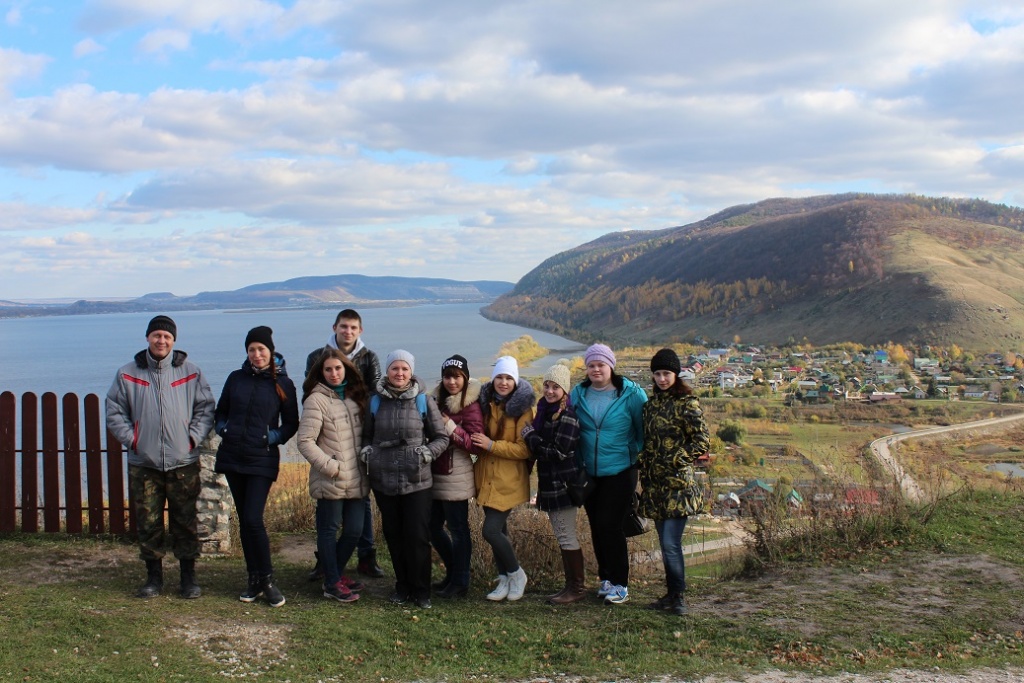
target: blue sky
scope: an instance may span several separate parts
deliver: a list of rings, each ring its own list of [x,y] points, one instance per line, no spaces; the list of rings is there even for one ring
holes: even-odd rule
[[[877,0],[767,3],[751,0],[583,1],[377,0],[92,0],[0,0],[0,299],[129,296],[165,290],[184,295],[300,276],[350,273],[517,280],[547,257],[612,231],[665,228],[692,222],[728,206],[782,196],[861,191],[976,197],[1019,206],[1024,204],[1024,10],[1020,2]]]

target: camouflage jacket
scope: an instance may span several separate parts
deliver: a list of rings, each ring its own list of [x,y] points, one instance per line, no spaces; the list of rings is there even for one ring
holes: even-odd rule
[[[640,513],[648,518],[657,520],[687,516],[702,512],[706,506],[703,488],[696,483],[693,463],[709,449],[709,432],[698,400],[692,396],[673,396],[665,392],[658,392],[644,405],[643,418],[645,441],[638,459],[639,477],[642,488],[640,499]]]

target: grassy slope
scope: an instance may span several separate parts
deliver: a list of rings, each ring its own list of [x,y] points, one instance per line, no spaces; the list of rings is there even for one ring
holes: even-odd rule
[[[1024,530],[1020,495],[962,497],[942,507],[926,525],[911,521],[895,537],[868,549],[825,553],[780,566],[759,578],[716,582],[691,576],[691,616],[681,619],[641,609],[642,603],[658,594],[658,586],[633,585],[634,603],[608,608],[591,600],[564,610],[543,605],[542,592],[554,586],[534,586],[521,603],[494,605],[481,599],[486,587],[476,584],[471,600],[438,604],[428,612],[387,604],[388,581],[375,583],[361,602],[343,607],[323,599],[305,580],[306,565],[281,564],[278,572],[289,603],[276,611],[261,603],[246,606],[234,600],[243,572],[240,557],[202,561],[200,574],[207,592],[202,599],[188,602],[169,596],[143,602],[130,596],[141,574],[132,548],[107,542],[14,537],[0,538],[0,617],[6,628],[0,647],[0,679],[102,681],[220,680],[229,677],[264,675],[264,680],[380,681],[385,680],[469,680],[484,673],[497,680],[551,677],[563,672],[601,680],[672,675],[682,677],[775,668],[791,671],[869,671],[897,667],[960,669],[986,665],[1024,665],[1020,604],[1024,601],[1024,557],[1018,541]]]

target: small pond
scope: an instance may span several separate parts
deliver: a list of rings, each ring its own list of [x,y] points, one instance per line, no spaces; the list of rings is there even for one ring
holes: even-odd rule
[[[1024,478],[1024,463],[1017,463],[1002,462],[989,465],[986,468],[987,471],[998,471],[1015,478]]]

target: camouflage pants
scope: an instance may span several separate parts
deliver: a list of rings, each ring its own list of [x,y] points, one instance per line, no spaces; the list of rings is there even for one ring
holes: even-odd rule
[[[179,559],[196,559],[200,553],[200,543],[198,538],[197,501],[201,486],[200,479],[200,462],[165,472],[149,468],[129,465],[129,485],[136,517],[141,559],[146,560],[162,559],[165,553],[165,535],[170,535],[174,555]],[[168,512],[168,532],[165,534],[164,517],[165,504]]]

